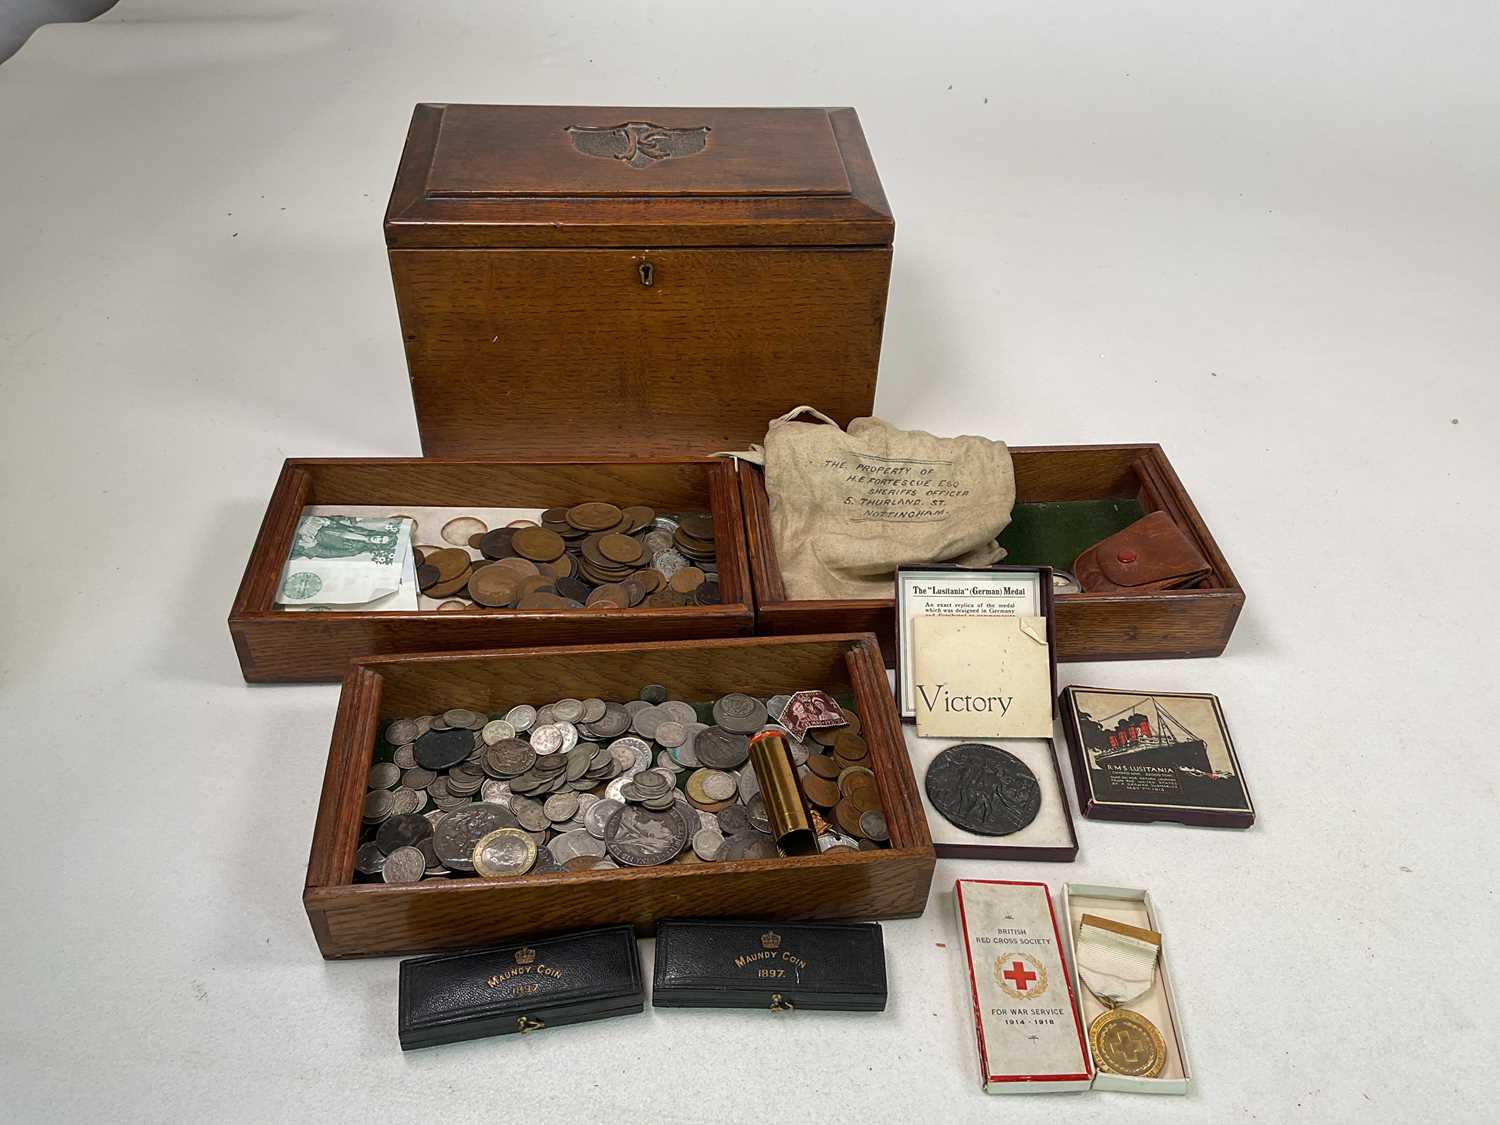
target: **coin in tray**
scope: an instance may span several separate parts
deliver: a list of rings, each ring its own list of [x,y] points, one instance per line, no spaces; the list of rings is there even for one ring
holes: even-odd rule
[[[558,872],[771,858],[779,855],[748,749],[748,735],[785,707],[787,696],[764,699],[740,692],[692,702],[673,698],[663,685],[647,684],[634,699],[619,701],[590,697],[516,702],[494,713],[462,706],[388,721],[377,744],[368,778],[355,871],[361,880],[401,883],[440,878],[500,879]],[[890,835],[856,711],[840,707],[841,733],[827,744],[799,739],[780,726],[799,774],[822,855],[887,847]],[[584,505],[578,521],[603,524],[606,505]]]
[[[304,514],[286,569],[280,603],[290,608],[317,609],[480,611],[491,609],[594,609],[667,608],[721,605],[713,518],[702,512],[661,512],[649,506],[589,500],[566,507],[429,513],[423,518],[397,511],[382,517]],[[497,511],[523,514],[495,527]]]
[[[534,520],[516,520],[492,529],[475,515],[457,517],[443,526],[444,545],[416,545],[418,583],[424,596],[442,600],[437,610],[460,611],[481,608],[540,609],[598,609],[661,608],[720,604],[712,518],[703,513],[666,514],[644,505],[621,506],[599,499],[541,511]]]

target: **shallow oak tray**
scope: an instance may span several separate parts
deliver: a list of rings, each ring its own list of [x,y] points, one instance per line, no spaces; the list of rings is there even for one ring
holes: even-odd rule
[[[936,860],[878,647],[867,633],[790,638],[752,638],[360,659],[353,662],[344,680],[313,838],[303,899],[320,950],[327,959],[454,949],[611,923],[628,923],[647,935],[661,916],[793,919],[898,917],[919,915],[925,907]],[[572,695],[630,699],[649,682],[662,683],[676,699],[702,700],[738,690],[765,695],[812,687],[853,695],[891,834],[889,849],[794,859],[781,858],[524,876],[508,880],[450,879],[403,885],[355,883],[353,868],[369,766],[378,731],[392,719],[461,705],[490,711],[524,701],[541,702]]]
[[[1161,447],[1155,444],[1011,447],[1019,504],[1052,501],[1126,499],[1138,501],[1144,513],[1164,509],[1197,545],[1213,570],[1196,588],[1120,594],[1059,594],[1054,601],[1057,660],[1068,661],[1219,656],[1224,651],[1246,597]],[[773,634],[807,633],[835,629],[869,630],[879,637],[888,663],[895,658],[895,599],[788,601],[772,535],[763,471],[741,463],[738,474],[747,525],[758,632]]]
[[[288,459],[283,465],[227,622],[246,682],[337,681],[343,677],[351,657],[393,653],[468,650],[478,648],[747,635],[753,630],[753,611],[739,495],[731,464],[704,458],[648,461],[535,461],[383,458],[379,459]],[[714,521],[722,605],[618,610],[516,610],[352,612],[291,612],[275,607],[275,593],[300,513],[306,505],[339,503],[469,507],[548,507],[595,499],[647,504],[665,510],[707,510]]]

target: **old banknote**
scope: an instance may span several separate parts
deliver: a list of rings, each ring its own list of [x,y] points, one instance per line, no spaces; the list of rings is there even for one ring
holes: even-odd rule
[[[412,550],[412,520],[400,517],[361,517],[334,515],[304,515],[299,521],[278,590],[277,603],[290,607],[361,607],[397,594],[407,585],[416,599]]]

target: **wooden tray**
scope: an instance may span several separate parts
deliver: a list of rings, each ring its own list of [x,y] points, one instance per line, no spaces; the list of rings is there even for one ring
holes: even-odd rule
[[[288,459],[283,466],[227,621],[247,682],[336,681],[344,676],[351,656],[516,646],[727,636],[751,633],[753,613],[740,502],[732,465],[708,459],[609,462],[388,459]],[[620,610],[536,610],[486,609],[459,613],[428,611],[295,613],[275,607],[275,592],[300,513],[310,504],[375,504],[467,507],[568,505],[591,499],[615,499],[673,510],[707,510],[714,521],[722,603],[718,605]]]
[[[1057,660],[1070,661],[1218,656],[1224,650],[1244,602],[1244,593],[1159,444],[1012,447],[1018,505],[1058,501],[1123,500],[1138,502],[1143,513],[1164,509],[1197,545],[1212,566],[1212,574],[1195,588],[1131,594],[1061,594],[1054,599]],[[763,475],[760,468],[741,463],[738,476],[746,518],[758,631],[769,634],[803,633],[847,629],[873,632],[879,637],[887,664],[895,660],[895,599],[788,601],[773,541]],[[1034,560],[1008,557],[1006,561],[1026,565]]]
[[[924,910],[936,860],[875,638],[865,633],[794,638],[755,638],[360,659],[353,662],[344,681],[312,843],[303,899],[319,948],[329,958],[453,949],[610,923],[629,923],[648,935],[659,917],[871,918],[919,915]],[[378,730],[393,719],[457,704],[491,709],[576,694],[628,700],[651,681],[663,684],[675,697],[697,701],[737,690],[765,695],[812,687],[853,694],[892,838],[889,849],[805,858],[752,860],[525,876],[509,880],[452,879],[402,885],[356,884],[352,879],[368,771]]]

